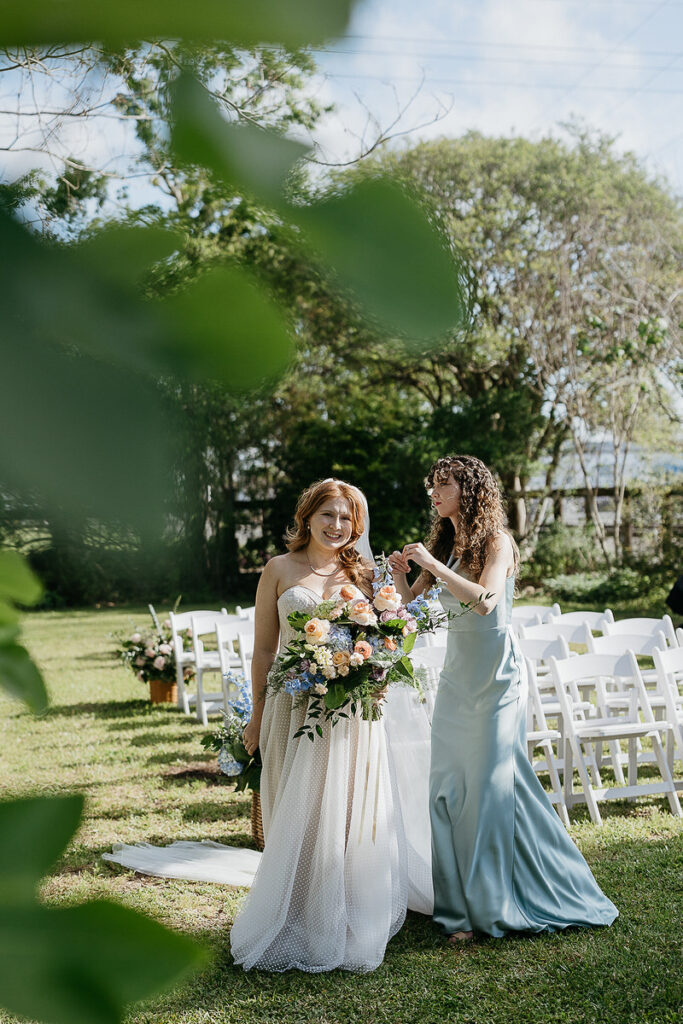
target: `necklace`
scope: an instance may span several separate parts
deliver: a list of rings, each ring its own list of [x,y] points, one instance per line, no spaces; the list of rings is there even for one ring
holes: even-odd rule
[[[329,578],[337,572],[339,568],[338,559],[335,565],[335,567],[331,573],[322,573],[315,569],[312,565],[308,556],[306,556],[309,566],[312,572],[316,575],[323,578]]]

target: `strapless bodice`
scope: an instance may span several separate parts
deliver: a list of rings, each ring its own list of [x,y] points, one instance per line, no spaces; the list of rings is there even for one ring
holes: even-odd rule
[[[286,589],[280,596],[277,602],[280,631],[280,653],[295,638],[296,632],[288,621],[288,615],[295,611],[311,612],[323,600],[317,593],[302,585],[295,585]]]

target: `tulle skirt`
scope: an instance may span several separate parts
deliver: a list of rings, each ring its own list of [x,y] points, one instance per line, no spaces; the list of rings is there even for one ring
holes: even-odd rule
[[[323,726],[323,736],[293,738],[304,719],[305,709],[284,692],[267,698],[260,738],[263,763],[261,799],[266,845],[256,876],[231,932],[232,957],[246,969],[325,971],[337,968],[370,972],[382,962],[387,944],[402,925],[408,907],[430,915],[433,905],[430,859],[430,831],[428,807],[429,721],[426,710],[410,689],[394,687],[385,702],[384,718],[371,724],[358,717]]]

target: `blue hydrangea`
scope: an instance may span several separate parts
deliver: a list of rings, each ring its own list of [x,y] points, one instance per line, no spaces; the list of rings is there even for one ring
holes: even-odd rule
[[[348,626],[341,625],[339,626],[335,625],[331,627],[328,644],[335,650],[348,650],[353,646],[352,641],[352,633]]]
[[[229,777],[234,777],[240,775],[244,769],[244,765],[236,760],[225,746],[219,750],[217,761],[219,769]]]
[[[322,677],[315,676],[308,672],[304,672],[300,676],[296,676],[292,678],[286,678],[284,684],[284,690],[291,695],[295,696],[300,693],[309,691],[316,682],[322,680]]]
[[[226,678],[233,687],[237,689],[238,694],[229,698],[228,702],[231,708],[234,712],[241,720],[246,721],[251,717],[253,708],[252,700],[251,687],[244,677],[229,673]]]

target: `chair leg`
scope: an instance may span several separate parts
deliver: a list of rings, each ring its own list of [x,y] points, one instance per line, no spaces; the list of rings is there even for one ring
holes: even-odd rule
[[[637,764],[638,752],[637,741],[633,738],[628,739],[628,785],[633,786],[637,785],[638,779],[638,769]],[[631,797],[630,801],[635,803],[635,797]]]
[[[584,793],[591,819],[596,824],[602,825],[602,820],[586,766],[582,754],[580,741],[574,741],[575,745],[573,751],[573,753],[576,759],[578,772],[584,789]]]
[[[197,684],[196,703],[196,718],[203,726],[208,726],[208,717],[203,692],[202,670],[198,666],[196,677]]]
[[[553,752],[552,743],[548,740],[543,746],[546,762],[551,783],[552,790],[557,799],[555,806],[558,813],[565,827],[569,827],[569,819],[567,809],[564,798],[562,786],[556,766]]]
[[[573,783],[573,760],[571,743],[566,736],[564,740],[563,751],[564,754],[563,761],[564,766],[563,771],[563,778],[565,806],[569,809],[573,804],[574,800]]]
[[[677,817],[682,817],[683,813],[674,782],[669,771],[660,736],[656,733],[652,738],[653,747],[662,778],[666,787],[666,793],[672,814]]]
[[[625,780],[621,762],[621,749],[618,741],[612,739],[608,745],[614,773],[617,784],[621,786],[625,786]]]

